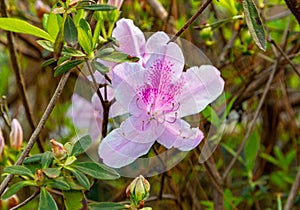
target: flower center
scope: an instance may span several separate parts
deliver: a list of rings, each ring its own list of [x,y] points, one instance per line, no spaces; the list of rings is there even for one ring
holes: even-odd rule
[[[180,78],[177,82],[173,83],[171,77],[173,73],[172,68],[173,64],[165,60],[157,59],[151,67],[147,69],[146,78],[146,82],[143,86],[139,87],[137,91],[139,96],[136,102],[138,107],[145,112],[148,117],[148,121],[155,120],[159,123],[169,122],[170,123],[174,123],[178,117],[177,111],[181,105],[176,101],[177,96],[180,95],[184,81]],[[143,122],[146,124],[148,122]]]

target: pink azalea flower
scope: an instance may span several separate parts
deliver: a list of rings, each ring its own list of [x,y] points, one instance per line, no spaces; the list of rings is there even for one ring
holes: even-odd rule
[[[198,67],[193,67],[182,73],[185,61],[181,50],[177,44],[173,43],[166,44],[170,39],[164,32],[158,32],[149,38],[145,45],[131,44],[141,42],[143,39],[136,39],[136,36],[128,36],[127,45],[120,46],[123,51],[132,52],[140,52],[144,62],[140,63],[124,63],[114,66],[112,73],[112,84],[116,100],[132,115],[120,125],[120,128],[115,129],[108,134],[99,145],[99,155],[105,164],[115,168],[119,168],[131,163],[141,156],[147,153],[156,141],[168,149],[173,147],[183,151],[188,151],[196,147],[204,137],[199,128],[191,128],[188,122],[184,121],[182,117],[198,113],[204,109],[207,105],[213,101],[222,93],[224,86],[224,82],[220,75],[220,72],[213,66],[209,65],[205,65]],[[124,36],[128,32],[124,31]]]

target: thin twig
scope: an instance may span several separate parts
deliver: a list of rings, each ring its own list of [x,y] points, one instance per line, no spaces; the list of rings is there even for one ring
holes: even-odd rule
[[[18,61],[14,44],[13,39],[12,32],[8,31],[7,32],[7,45],[9,49],[11,62],[12,66],[13,69],[15,74],[17,86],[22,99],[25,110],[25,113],[32,131],[33,130],[35,129],[35,123],[31,108],[30,108],[24,80],[21,70],[18,64]],[[1,13],[3,17],[7,17],[5,1],[1,0],[0,5],[1,3]],[[38,147],[40,151],[40,152],[44,152],[44,150],[40,139],[38,137]]]
[[[289,58],[283,50],[277,45],[273,39],[271,39],[267,41],[270,42],[272,45],[276,46],[275,47],[280,53],[288,62],[291,66],[294,71],[295,71],[299,78],[300,78],[300,72],[295,65]]]
[[[261,109],[264,102],[269,89],[275,74],[275,73],[277,69],[278,63],[277,60],[270,75],[263,93],[253,118],[247,131],[243,139],[241,144],[236,153],[236,154],[231,161],[225,171],[222,177],[223,181],[226,178],[233,166],[241,153],[249,137],[255,125],[257,119],[259,115]]]
[[[56,103],[59,98],[70,75],[70,70],[69,72],[63,75],[51,99],[43,115],[36,128],[32,134],[24,150],[16,162],[15,165],[21,165],[26,157],[27,156],[34,145],[38,137],[51,113],[54,108]],[[8,185],[9,182],[13,179],[14,175],[10,174],[3,180],[3,181],[0,186],[0,197]]]
[[[11,210],[15,210],[20,208],[25,205],[36,197],[40,192],[39,190],[38,190],[33,193],[35,194],[33,194],[21,203],[9,209]]]
[[[190,26],[198,17],[212,1],[213,0],[206,0],[200,7],[198,11],[188,20],[185,24],[172,38],[168,43],[173,42]]]
[[[297,195],[299,187],[300,187],[300,170],[299,170],[296,177],[291,189],[289,193],[289,194],[286,204],[284,206],[284,210],[288,210],[292,209],[296,195]]]

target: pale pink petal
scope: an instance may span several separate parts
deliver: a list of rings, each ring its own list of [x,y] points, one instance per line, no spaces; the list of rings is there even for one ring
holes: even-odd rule
[[[112,36],[116,38],[119,43],[119,51],[126,53],[132,56],[143,56],[145,49],[145,38],[143,33],[139,28],[135,26],[132,20],[123,18],[116,22],[116,27],[113,31]]]
[[[170,39],[168,35],[164,32],[157,32],[150,36],[150,37],[147,41],[145,47],[145,52],[144,59],[147,60],[150,56],[151,55],[157,52],[157,49],[161,48],[162,46],[167,44]]]
[[[154,120],[148,121],[149,117],[141,115],[139,116],[131,116],[120,125],[120,128],[124,137],[131,140],[132,142],[141,143],[148,143],[155,142],[156,139],[163,133],[164,129],[165,129],[163,125]]]
[[[82,132],[87,132],[87,134],[91,135],[92,139],[95,140],[101,135],[101,129],[102,121],[101,117],[102,115],[101,111],[96,111],[93,107],[91,103],[77,94],[73,94],[72,99],[72,109],[68,109],[67,115],[70,116],[74,124],[74,126]]]
[[[141,86],[143,84],[144,80],[144,73],[145,71],[139,64],[135,63],[124,63],[117,65],[113,70],[112,81],[112,85],[114,90],[114,94],[116,99],[122,106],[125,110],[128,110],[130,104],[134,98],[137,93],[137,88]]]
[[[96,71],[95,71],[93,75],[95,80],[97,84],[106,84],[107,82],[107,81],[104,76],[104,74],[103,76],[100,72]],[[93,82],[92,76],[90,75],[88,76],[87,77],[89,81]]]
[[[203,65],[199,67],[193,67],[189,69],[183,73],[183,77],[186,82],[183,87],[182,92],[177,100],[180,104],[179,112],[182,117],[198,113],[203,110],[206,106],[212,102],[223,92],[224,86],[224,81],[220,75],[220,71],[211,65]]]
[[[184,65],[184,57],[182,52],[178,45],[175,43],[171,42],[171,43],[163,45],[159,48],[155,50],[155,51],[149,58],[146,64],[147,75],[151,77],[152,72],[151,69],[155,69],[159,71],[161,71],[169,69],[172,80],[171,82],[175,82],[179,79],[182,74],[183,69]]]
[[[150,149],[154,142],[144,143],[138,143],[134,142],[129,139],[128,139],[123,135],[123,131],[119,128],[114,130],[107,135],[100,144],[99,147],[98,151],[99,155],[102,159],[105,164],[111,167],[118,168],[125,166],[131,163],[139,157],[147,153]]]
[[[166,124],[166,127],[163,133],[158,139],[157,141],[164,146],[169,149],[172,147],[178,148],[180,150],[184,151],[188,151],[193,149],[200,143],[204,136],[202,132],[197,128],[191,128],[189,124],[186,121],[182,120],[178,120],[174,123]]]

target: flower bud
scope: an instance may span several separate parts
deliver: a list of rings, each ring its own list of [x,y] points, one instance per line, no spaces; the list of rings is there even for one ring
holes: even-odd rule
[[[15,149],[16,150],[20,150],[22,146],[23,140],[23,131],[21,126],[18,120],[17,119],[13,119],[11,125],[10,139],[10,143],[11,147]]]
[[[140,176],[135,178],[127,188],[126,190],[126,194],[132,201],[137,207],[142,208],[144,203],[144,200],[148,197],[150,189],[150,185],[148,181],[141,175]]]
[[[18,205],[19,203],[19,199],[17,195],[12,195],[12,196],[5,200],[1,200],[0,198],[0,209],[10,209]]]
[[[40,186],[40,185],[44,184],[45,178],[44,174],[42,169],[38,169],[38,171],[37,169],[34,177],[34,181],[35,179],[36,184]]]
[[[67,150],[65,148],[62,144],[58,142],[53,139],[49,141],[51,142],[53,148],[52,149],[52,150],[54,157],[58,159],[59,160],[61,160],[65,158],[67,154]]]
[[[1,161],[4,152],[5,142],[2,132],[1,127],[0,130],[0,159]]]

